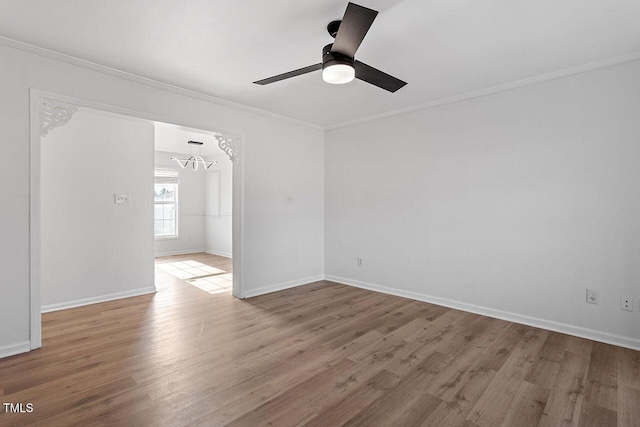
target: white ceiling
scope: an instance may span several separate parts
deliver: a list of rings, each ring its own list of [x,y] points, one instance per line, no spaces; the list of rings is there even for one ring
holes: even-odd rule
[[[384,113],[610,58],[640,51],[640,1],[636,0],[358,0],[354,2],[381,11],[356,56],[360,60],[409,82],[406,87],[392,94],[360,81],[341,86],[333,86],[323,82],[318,72],[266,86],[253,85],[252,81],[320,62],[322,47],[332,41],[325,29],[327,22],[342,17],[347,0],[302,1],[298,0],[192,0],[185,2],[174,0],[0,0],[0,35],[74,56],[107,66],[228,100],[323,126],[327,126]]]
[[[176,153],[201,155],[208,157],[223,155],[212,132],[201,131],[170,124],[154,122],[154,134],[155,150]],[[203,146],[190,146],[187,141],[194,141],[203,142]]]

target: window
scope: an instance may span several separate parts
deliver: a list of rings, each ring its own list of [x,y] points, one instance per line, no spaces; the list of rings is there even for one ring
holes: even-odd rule
[[[154,234],[156,238],[178,238],[178,223],[177,219],[178,201],[178,171],[170,169],[155,169],[154,200]]]

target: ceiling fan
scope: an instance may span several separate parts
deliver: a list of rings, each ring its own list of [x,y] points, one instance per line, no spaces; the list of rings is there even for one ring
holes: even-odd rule
[[[322,61],[323,62],[253,82],[260,85],[265,85],[286,79],[322,69],[322,77],[325,82],[335,84],[346,84],[356,78],[391,92],[395,92],[407,84],[407,83],[355,59],[355,54],[377,15],[377,11],[349,2],[342,20],[333,21],[328,24],[327,30],[331,36],[335,38],[334,43],[326,45],[322,52]]]

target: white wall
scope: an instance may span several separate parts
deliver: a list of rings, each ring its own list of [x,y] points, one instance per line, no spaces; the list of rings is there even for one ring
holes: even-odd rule
[[[232,172],[233,164],[225,154],[208,156],[207,160],[219,162],[213,165],[207,173],[208,178],[205,185],[206,214],[205,218],[206,250],[210,253],[230,257],[232,256]]]
[[[259,150],[249,153],[252,163],[263,172],[256,180],[263,180],[245,188],[245,199],[260,207],[259,212],[251,212],[252,221],[246,221],[244,231],[252,240],[254,252],[250,258],[253,262],[250,272],[250,283],[287,283],[294,284],[292,277],[307,277],[306,281],[312,281],[322,276],[323,268],[318,269],[318,263],[324,267],[324,155],[323,134],[319,134],[317,140],[304,137],[302,132],[310,132],[302,128],[292,128],[278,137],[277,133]],[[277,289],[275,285],[267,285],[251,291],[247,295]],[[261,275],[260,266],[269,272],[267,276]],[[286,141],[291,137],[298,143],[292,144]],[[309,272],[317,272],[319,276],[310,276]],[[287,196],[292,196],[292,203],[288,203]],[[245,215],[250,211],[245,207]]]
[[[98,114],[87,109],[80,109],[67,125],[53,130],[42,139],[41,150],[41,303],[44,310],[68,306],[79,300],[96,299],[115,294],[124,295],[154,291],[153,233],[152,220],[153,199],[150,191],[153,181],[153,129],[152,124]],[[130,204],[114,204],[114,194],[126,194],[130,196]]]
[[[207,100],[127,79],[3,45],[0,49],[0,103],[1,155],[8,160],[0,171],[0,191],[11,203],[4,204],[0,214],[0,269],[3,273],[0,290],[0,355],[28,349],[29,330],[29,88],[35,88],[147,113],[184,126],[216,130],[243,135],[244,181],[243,265],[242,280],[248,294],[315,279],[322,275],[324,262],[323,181],[323,132],[294,123],[214,103]],[[286,194],[293,194],[296,198],[293,204],[286,204]]]
[[[640,116],[640,62],[635,62],[448,105],[330,131],[325,136],[326,193],[325,224],[325,274],[335,279],[550,327],[640,348]],[[620,311],[620,294],[636,297],[635,312]],[[585,288],[600,290],[601,305],[585,304]],[[365,265],[357,267],[356,257],[362,257]]]
[[[198,252],[205,250],[205,223],[204,219],[205,205],[205,173],[201,168],[196,171],[180,168],[175,161],[171,161],[171,157],[184,158],[185,154],[162,151],[155,151],[155,166],[161,168],[174,169],[178,170],[179,187],[178,192],[178,238],[162,239],[155,239],[155,255],[160,256],[181,253]]]

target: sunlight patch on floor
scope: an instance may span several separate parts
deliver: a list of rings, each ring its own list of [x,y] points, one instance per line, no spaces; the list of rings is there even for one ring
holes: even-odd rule
[[[210,294],[232,293],[232,273],[226,271],[194,260],[182,260],[179,261],[157,264],[157,268],[181,280]]]
[[[158,268],[180,279],[186,280],[201,277],[226,273],[226,271],[195,261],[190,260],[188,261],[182,261],[165,263],[157,265]]]
[[[215,276],[210,277],[202,278],[187,280],[186,282],[210,294],[231,293],[231,282],[227,280],[222,279],[223,284],[217,284],[221,281],[216,282],[212,280],[218,278]]]

